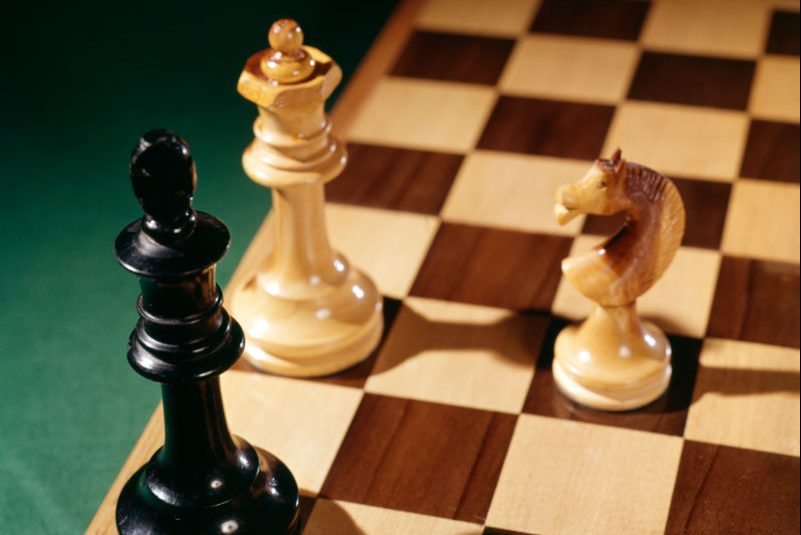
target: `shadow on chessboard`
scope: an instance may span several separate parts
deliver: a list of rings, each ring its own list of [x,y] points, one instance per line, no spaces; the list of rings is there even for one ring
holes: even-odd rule
[[[366,532],[361,529],[347,511],[334,501],[317,502],[313,499],[304,495],[301,499],[301,511],[303,523],[299,535],[329,535],[333,533],[337,535],[366,535]]]
[[[470,351],[483,351],[514,364],[529,366],[536,357],[536,353],[547,328],[548,320],[547,315],[540,313],[511,314],[490,320],[479,312],[474,321],[453,321],[434,319],[429,315],[407,305],[401,309],[393,329],[389,335],[388,346],[384,348],[382,356],[372,373],[379,374],[390,370],[423,352],[438,351],[454,354]]]

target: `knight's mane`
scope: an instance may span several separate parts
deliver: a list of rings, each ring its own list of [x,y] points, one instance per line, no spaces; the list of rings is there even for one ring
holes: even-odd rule
[[[663,175],[649,168],[624,161],[616,152],[612,159],[598,161],[603,171],[620,180],[624,180],[623,193],[633,201],[647,204],[649,210],[656,215],[659,227],[656,233],[648,243],[643,245],[648,249],[645,255],[649,260],[639,265],[641,269],[624,277],[626,283],[621,283],[625,290],[622,296],[617,296],[625,302],[633,300],[646,291],[664,273],[681,244],[685,228],[685,209],[680,195],[674,183]],[[642,261],[642,257],[634,255],[625,256],[631,267]],[[624,227],[620,232],[625,232],[628,227]]]
[[[634,194],[639,193],[643,194],[650,202],[658,202],[663,200],[666,191],[670,183],[666,177],[659,173],[649,168],[639,165],[626,162],[625,166],[626,176],[626,192],[630,197]]]

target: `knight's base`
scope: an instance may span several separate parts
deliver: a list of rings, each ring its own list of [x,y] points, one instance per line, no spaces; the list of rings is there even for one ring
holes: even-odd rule
[[[609,347],[600,343],[596,351],[587,351],[588,341],[580,329],[574,326],[565,329],[557,336],[552,372],[556,385],[566,397],[586,407],[608,411],[628,411],[644,407],[661,397],[668,389],[672,375],[671,349],[666,337],[654,325],[646,324],[646,330],[651,338],[657,341],[654,348],[659,350],[660,355],[634,354],[626,359],[619,358],[616,351],[610,355]],[[577,362],[582,362],[582,368],[570,365]]]
[[[593,390],[581,384],[566,371],[557,361],[553,363],[553,373],[555,381],[560,391],[566,396],[577,403],[590,408],[609,411],[620,412],[633,410],[644,407],[661,397],[668,388],[672,374],[672,367],[666,368],[664,373],[657,380],[634,391],[615,392],[608,390],[599,391]]]
[[[328,376],[352,367],[367,359],[379,344],[383,329],[383,318],[380,308],[354,339],[337,343],[333,341],[317,346],[306,346],[293,351],[285,347],[280,353],[271,348],[271,344],[249,337],[244,355],[250,364],[261,370],[278,375],[302,378]]]

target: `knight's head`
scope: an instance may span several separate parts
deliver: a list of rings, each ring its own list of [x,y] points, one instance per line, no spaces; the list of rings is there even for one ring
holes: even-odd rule
[[[561,187],[557,194],[555,210],[557,221],[562,225],[566,224],[581,214],[606,215],[613,215],[623,210],[625,199],[625,162],[622,158],[619,148],[610,159],[598,159],[583,178],[579,182]]]

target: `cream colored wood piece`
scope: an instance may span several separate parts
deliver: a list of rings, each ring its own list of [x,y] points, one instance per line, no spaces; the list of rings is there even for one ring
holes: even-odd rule
[[[395,77],[390,76],[382,79],[363,104],[350,129],[348,140],[357,142],[432,151],[466,153],[474,148],[493,109],[497,96],[494,87],[459,83]]]
[[[502,93],[509,95],[529,96],[561,100],[616,104],[625,99],[640,56],[640,51],[635,43],[543,35],[533,34],[519,40],[509,60],[499,83]]]
[[[756,58],[762,53],[769,25],[771,3],[763,0],[663,0],[653,3],[643,30],[642,42],[648,49],[684,53],[695,55],[725,56],[740,58]]]
[[[749,104],[749,110],[754,117],[762,119],[798,123],[801,116],[801,82],[800,67],[801,63],[798,57],[782,56],[765,56],[759,60],[755,76]]]
[[[653,167],[668,175],[726,182],[732,182],[739,174],[750,122],[748,115],[743,112],[658,103],[627,101],[617,107],[614,118],[605,142],[604,153],[610,153],[618,147],[626,147],[628,156],[635,161],[646,161]]]
[[[482,526],[454,520],[433,517],[339,501],[321,499],[317,501],[304,531],[304,535],[419,535],[423,534],[446,535],[480,535],[484,532]]]
[[[417,27],[429,30],[503,37],[515,37],[526,32],[530,26],[533,15],[540,4],[540,0],[457,0],[430,0],[426,4],[417,21]]]
[[[522,410],[535,370],[537,353],[540,346],[547,326],[542,317],[517,315],[507,310],[421,298],[407,298],[383,347],[365,388],[367,392],[515,414]]]
[[[799,202],[801,190],[797,184],[788,184],[756,180],[739,179],[734,185],[722,241],[722,250],[727,254],[776,261],[798,263],[801,259],[801,209]]]
[[[268,252],[255,271],[241,277],[239,284],[229,290],[231,311],[243,326],[247,339],[245,357],[255,366],[276,374],[307,377],[331,374],[354,365],[368,356],[378,343],[382,330],[381,295],[369,277],[349,264],[346,258],[332,249],[325,226],[323,185],[341,173],[347,160],[344,144],[331,134],[331,124],[324,110],[324,103],[342,78],[341,69],[331,58],[316,49],[303,45],[303,33],[294,21],[280,20],[270,30],[270,48],[249,57],[238,84],[239,93],[258,106],[259,116],[254,125],[255,139],[243,155],[245,172],[258,184],[273,188],[273,212],[270,219],[271,240],[267,246]]]
[[[369,208],[360,206],[326,203],[326,217],[333,245],[347,251],[352,260],[374,275],[374,279],[383,296],[401,299],[407,296],[440,224],[438,217],[429,215]]]
[[[563,227],[555,222],[551,214],[552,202],[552,192],[574,180],[588,165],[585,161],[478,150],[467,156],[449,193],[441,214],[445,221],[526,231],[574,236],[579,233],[585,218],[579,217]]]
[[[688,439],[798,457],[801,452],[799,416],[801,412],[799,401],[799,360],[801,356],[798,349],[787,348],[719,339],[706,339],[702,349],[693,402],[690,407],[684,436]]]
[[[564,259],[561,267],[565,278],[596,305],[589,317],[580,326],[571,326],[562,331],[556,341],[553,368],[554,378],[561,391],[577,402],[597,409],[619,411],[642,407],[660,397],[668,387],[672,372],[670,342],[657,326],[640,320],[636,311],[636,300],[658,280],[668,267],[680,245],[684,234],[685,210],[678,191],[671,181],[652,170],[624,161],[619,150],[610,159],[597,161],[582,180],[559,190],[555,212],[559,223],[567,223],[579,214],[611,215],[622,212],[627,214],[627,222],[614,236],[589,252]]]
[[[488,515],[487,525],[521,533],[557,535],[660,535],[664,533],[682,449],[682,438],[524,414],[519,419]]]

